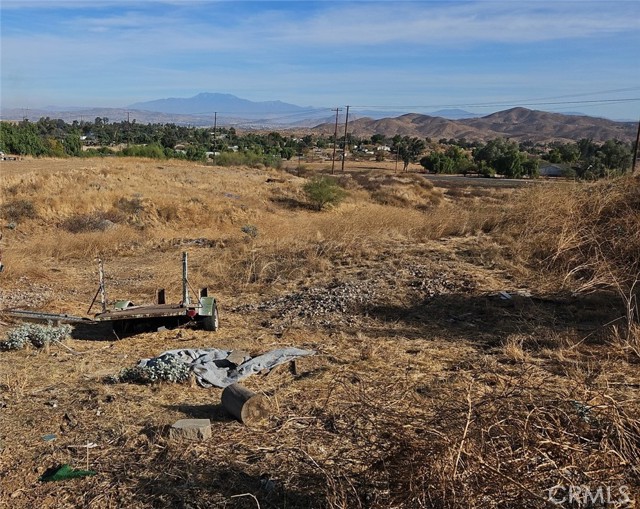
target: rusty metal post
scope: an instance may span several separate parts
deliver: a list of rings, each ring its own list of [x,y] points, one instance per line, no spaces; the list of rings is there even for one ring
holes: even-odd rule
[[[188,256],[187,252],[183,252],[183,275],[182,279],[183,287],[183,292],[182,301],[184,306],[189,306],[190,302],[188,286]]]

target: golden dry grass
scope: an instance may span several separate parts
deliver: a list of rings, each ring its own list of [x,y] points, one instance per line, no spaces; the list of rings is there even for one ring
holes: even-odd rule
[[[158,286],[166,287],[170,302],[180,299],[180,252],[189,251],[192,287],[208,286],[221,308],[221,329],[216,333],[187,329],[139,334],[117,342],[109,328],[79,332],[62,347],[0,353],[0,503],[10,507],[258,507],[452,507],[545,507],[549,488],[559,485],[626,487],[637,498],[639,485],[638,356],[628,349],[626,336],[606,326],[622,309],[606,292],[583,297],[563,293],[561,273],[569,265],[547,266],[567,241],[568,223],[558,224],[558,217],[575,218],[577,190],[547,186],[527,191],[493,190],[454,192],[422,182],[420,175],[394,174],[389,168],[355,167],[339,178],[350,194],[342,205],[320,213],[306,207],[301,189],[305,178],[284,171],[209,167],[171,161],[109,160],[27,160],[0,167],[2,205],[31,202],[36,215],[15,220],[15,229],[4,229],[0,307],[29,305],[56,312],[85,313],[98,284],[95,256],[105,260],[108,297],[151,302]],[[104,384],[103,377],[170,348],[213,346],[259,353],[282,345],[314,348],[319,355],[300,361],[297,376],[284,369],[246,379],[246,386],[269,395],[275,408],[267,427],[251,429],[229,419],[220,408],[220,389],[202,389],[193,384]],[[169,440],[166,426],[184,417],[212,418],[213,440],[197,443]],[[98,471],[97,477],[58,483],[38,483],[43,470],[61,462]],[[346,306],[323,311],[325,299]],[[98,445],[89,451],[76,447],[89,441]],[[255,239],[241,230],[255,225]],[[101,230],[104,217],[113,222]],[[526,287],[532,297],[517,294]],[[55,433],[52,443],[41,437]],[[69,225],[88,225],[77,231]]]

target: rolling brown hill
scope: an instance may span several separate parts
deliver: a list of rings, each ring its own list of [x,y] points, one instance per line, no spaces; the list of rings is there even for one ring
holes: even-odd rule
[[[383,134],[390,137],[397,135],[406,136],[429,137],[434,139],[451,138],[484,141],[499,137],[506,137],[518,141],[531,140],[537,142],[564,141],[574,141],[585,138],[601,141],[616,139],[631,142],[635,139],[636,127],[635,122],[617,122],[606,119],[587,116],[552,113],[518,107],[477,118],[454,120],[412,113],[393,118],[374,120],[370,118],[361,118],[350,123],[349,132],[358,137],[369,137],[374,134]],[[332,134],[334,130],[333,123],[326,123],[313,128],[317,132]]]

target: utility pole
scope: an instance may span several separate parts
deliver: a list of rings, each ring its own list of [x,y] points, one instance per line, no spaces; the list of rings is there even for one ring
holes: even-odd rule
[[[213,143],[214,153],[214,161],[215,159],[215,154],[217,147],[216,133],[217,125],[217,112],[214,112],[214,120],[213,135],[214,145]]]
[[[336,112],[335,124],[334,137],[333,149],[332,162],[332,168],[331,173],[334,174],[335,160],[336,146],[337,138],[338,118],[338,114],[340,110],[341,112],[341,108],[336,108],[331,110]]]
[[[341,171],[344,172],[347,146],[347,138],[348,124],[349,110],[350,106],[348,104],[346,107],[345,129],[344,139],[343,152],[342,158]]]
[[[633,173],[637,172],[636,165],[638,158],[638,154],[640,142],[640,122],[639,120],[635,145],[634,152],[632,167],[632,173]]]

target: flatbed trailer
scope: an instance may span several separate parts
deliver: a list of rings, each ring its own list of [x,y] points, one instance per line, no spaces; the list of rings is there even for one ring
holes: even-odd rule
[[[216,299],[208,294],[208,288],[201,288],[197,302],[192,302],[189,290],[188,273],[188,256],[185,251],[182,256],[183,266],[183,296],[182,301],[176,304],[169,304],[165,302],[165,289],[160,289],[157,294],[157,303],[149,305],[136,305],[132,302],[127,300],[116,301],[112,309],[108,309],[102,261],[99,262],[100,285],[87,313],[90,312],[98,296],[101,297],[102,310],[90,318],[65,314],[58,314],[33,310],[11,309],[0,311],[2,315],[27,321],[45,322],[57,324],[64,323],[81,323],[88,324],[102,322],[112,322],[115,332],[125,332],[133,330],[135,326],[166,321],[179,325],[192,322],[209,331],[216,331],[219,326],[218,312]]]

